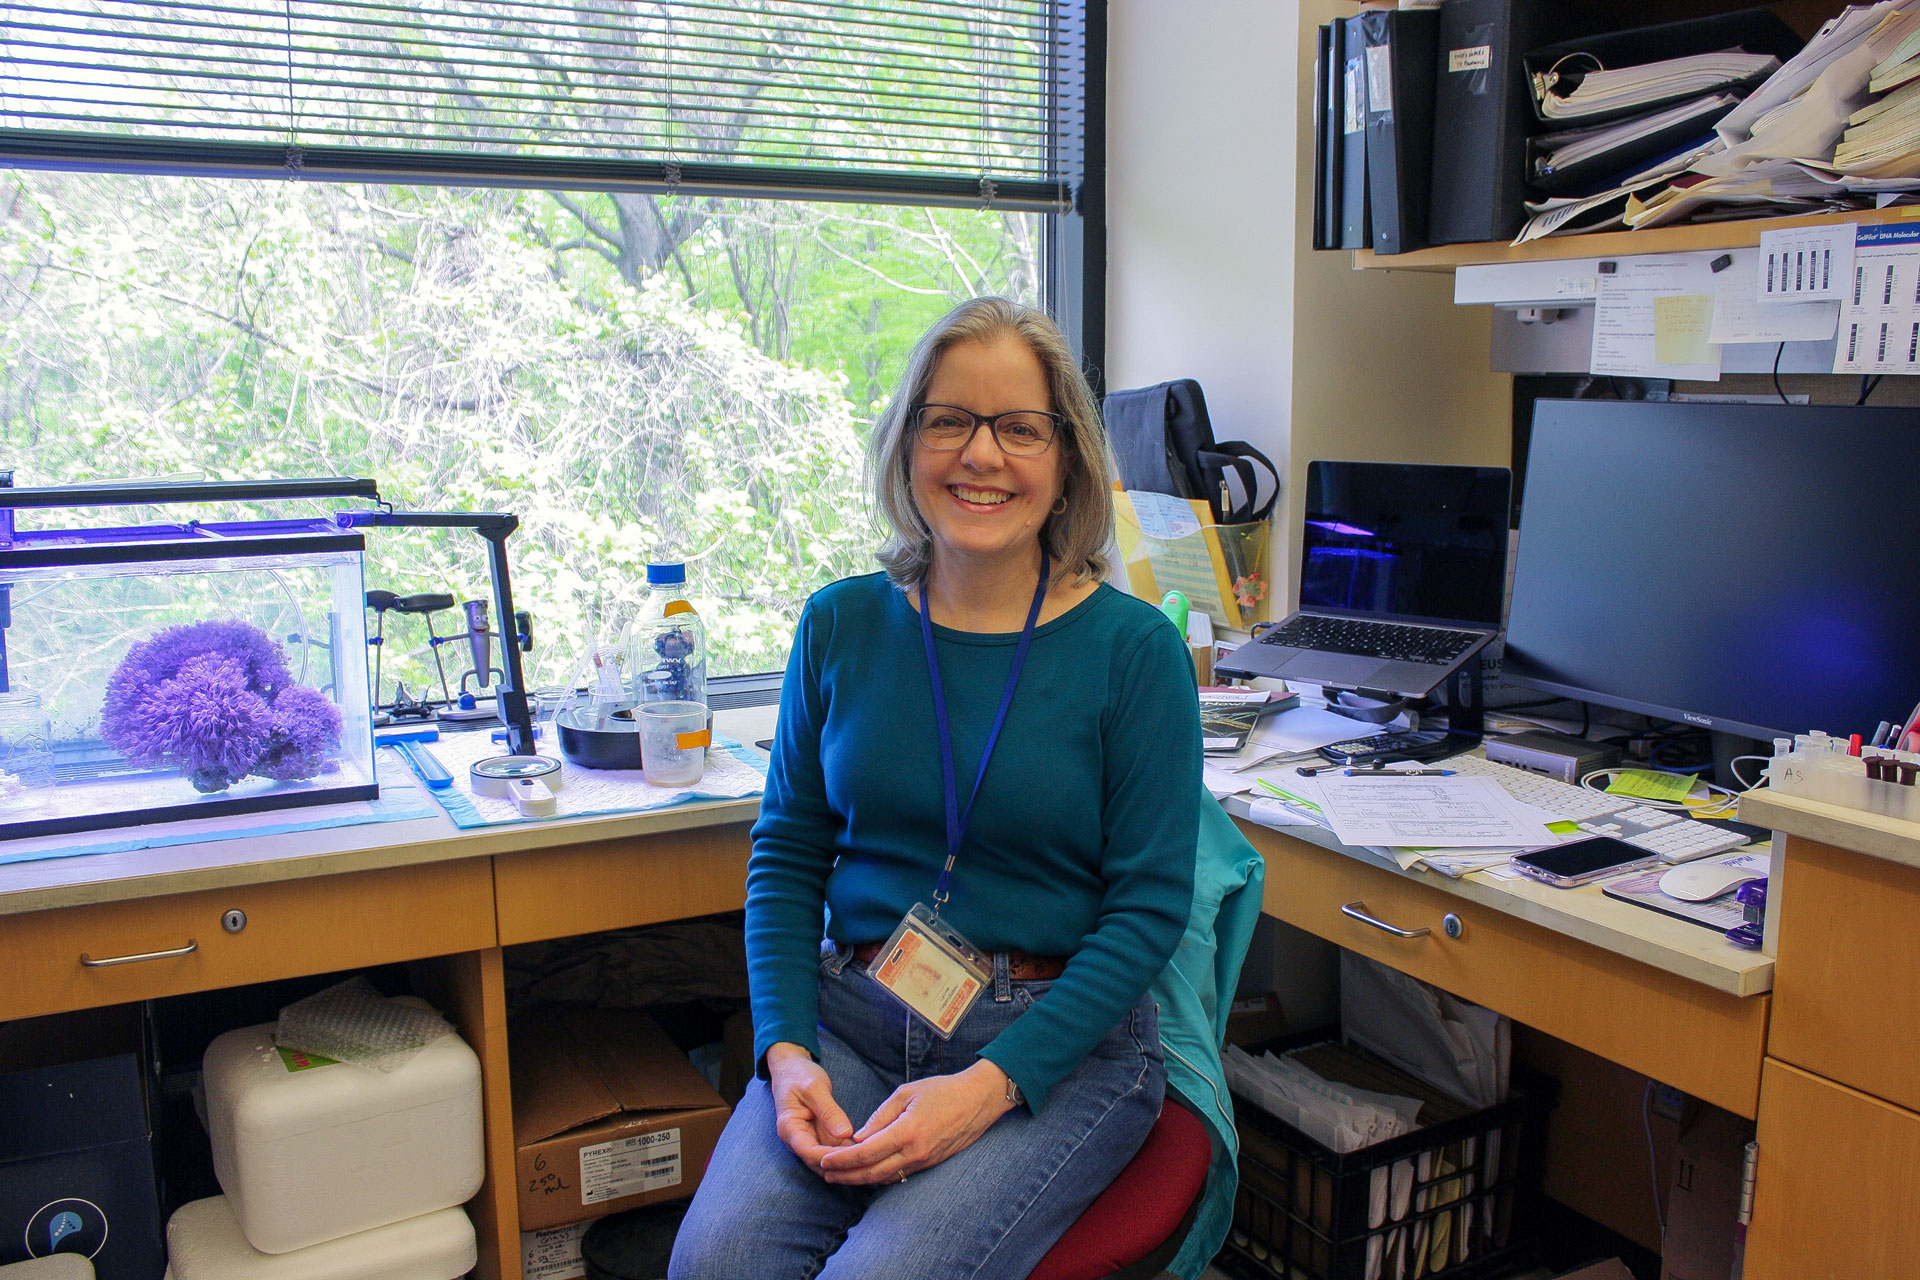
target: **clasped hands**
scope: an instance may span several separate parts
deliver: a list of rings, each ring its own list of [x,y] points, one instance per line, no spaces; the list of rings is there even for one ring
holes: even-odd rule
[[[1005,1099],[1007,1075],[995,1064],[984,1059],[957,1073],[915,1080],[897,1088],[857,1131],[833,1097],[827,1072],[798,1045],[782,1041],[772,1046],[766,1056],[778,1136],[809,1166],[828,1182],[843,1185],[873,1185],[900,1181],[906,1175],[937,1165],[972,1144],[1012,1106]]]

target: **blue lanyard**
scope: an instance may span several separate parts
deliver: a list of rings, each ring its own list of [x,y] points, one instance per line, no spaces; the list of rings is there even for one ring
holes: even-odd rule
[[[934,642],[925,577],[919,588],[920,620],[931,684],[941,759],[947,841],[947,855],[934,895],[935,916],[950,897],[951,874],[982,783],[1008,711],[1044,601],[1050,573],[1050,556],[1042,547],[1039,582],[1018,643],[999,706],[981,756],[978,773],[964,811],[959,808],[954,758],[946,700]]]

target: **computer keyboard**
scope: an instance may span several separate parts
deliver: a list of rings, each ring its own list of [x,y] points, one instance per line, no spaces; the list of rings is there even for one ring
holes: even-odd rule
[[[1437,665],[1447,664],[1481,638],[1482,633],[1448,628],[1397,624],[1367,619],[1306,615],[1294,618],[1261,634],[1260,643],[1391,660]]]
[[[1611,836],[1660,856],[1667,863],[1683,862],[1737,848],[1749,842],[1748,835],[1666,810],[1645,805],[1630,797],[1611,795],[1471,755],[1450,758],[1443,763],[1458,774],[1489,777],[1520,802],[1566,817],[1588,834]]]

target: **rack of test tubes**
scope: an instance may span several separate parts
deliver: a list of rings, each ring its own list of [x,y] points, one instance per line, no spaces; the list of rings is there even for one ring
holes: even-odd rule
[[[1858,741],[1817,732],[1774,739],[1774,754],[1766,769],[1770,787],[1775,791],[1911,821],[1920,820],[1920,752],[1856,746]]]

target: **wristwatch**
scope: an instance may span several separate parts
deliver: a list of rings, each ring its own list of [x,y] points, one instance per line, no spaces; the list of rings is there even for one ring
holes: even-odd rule
[[[1014,1081],[1012,1077],[1008,1076],[1006,1082],[1004,1098],[1009,1105],[1015,1107],[1024,1105],[1025,1101],[1024,1095],[1018,1084]]]

